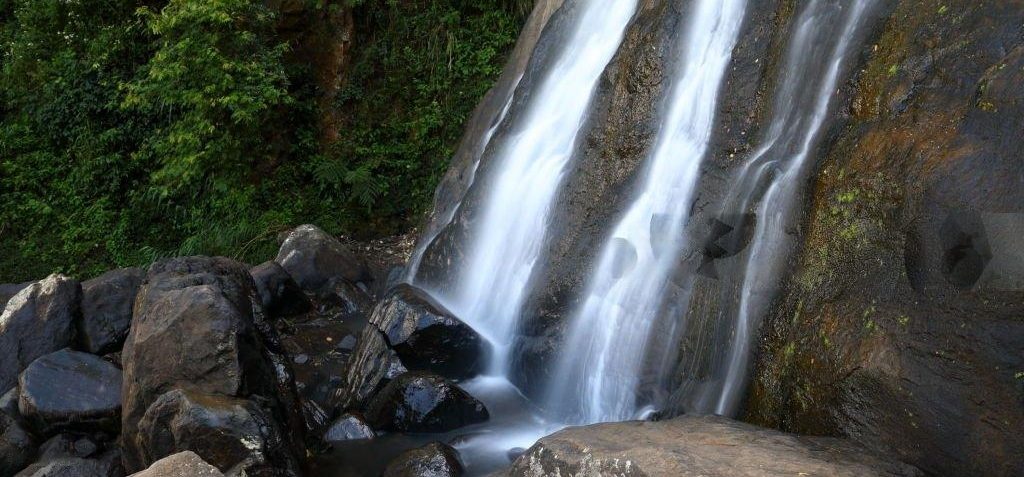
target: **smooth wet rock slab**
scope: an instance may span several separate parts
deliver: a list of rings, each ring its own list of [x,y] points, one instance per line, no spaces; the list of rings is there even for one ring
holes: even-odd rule
[[[0,476],[11,476],[32,462],[36,452],[36,445],[28,431],[12,418],[5,413],[0,413]]]
[[[410,432],[443,432],[489,420],[489,413],[483,404],[450,381],[438,375],[425,372],[409,372],[393,380],[378,393],[371,403],[367,411],[367,418],[376,428],[393,431]]]
[[[507,476],[583,475],[590,476],[758,477],[781,476],[860,477],[915,477],[924,475],[914,467],[871,453],[848,441],[834,438],[802,437],[753,426],[719,417],[683,417],[657,422],[627,422],[569,428],[542,439],[514,462]]]
[[[332,403],[339,408],[361,408],[366,406],[372,397],[390,381],[407,371],[397,354],[388,345],[384,335],[373,325],[366,325],[357,339],[357,345],[351,356],[342,386],[335,390]]]
[[[98,356],[69,350],[62,350],[37,359],[21,375],[19,387],[19,410],[26,420],[41,434],[48,435],[63,429],[103,430],[116,434],[120,424],[122,371]]]
[[[376,437],[376,433],[372,429],[361,416],[354,414],[348,413],[335,420],[327,430],[324,435],[323,440],[328,443],[336,443],[354,440],[371,439]]]
[[[19,375],[31,362],[40,357],[72,345],[75,337],[75,322],[80,314],[81,285],[76,281],[61,275],[52,275],[46,279],[29,285],[13,296],[0,314],[0,389],[7,390],[16,384]]]
[[[395,287],[388,294],[374,309],[370,321],[385,333],[389,343],[409,369],[431,371],[452,379],[472,378],[483,370],[490,352],[490,345],[470,327],[437,302],[424,291],[412,286],[403,284]]]
[[[137,292],[145,276],[145,272],[138,268],[127,268],[112,271],[82,283],[82,302],[81,306],[82,318],[78,327],[79,335],[78,339],[82,349],[93,354],[101,355],[121,350],[131,324],[133,306]]]
[[[290,232],[282,245],[275,261],[281,265],[302,288],[308,291],[317,291],[333,277],[341,277],[352,283],[372,280],[370,273],[364,261],[338,240],[314,225],[302,225]]]
[[[156,462],[147,469],[133,475],[130,477],[223,477],[223,474],[215,467],[208,464],[193,452],[187,451],[168,456]]]
[[[457,451],[452,447],[442,443],[434,442],[418,448],[412,449],[403,453],[391,461],[383,472],[383,477],[458,477],[464,474],[464,468],[459,459]]]

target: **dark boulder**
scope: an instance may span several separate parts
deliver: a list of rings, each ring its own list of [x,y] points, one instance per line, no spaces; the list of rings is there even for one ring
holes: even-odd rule
[[[122,374],[120,370],[101,358],[94,355],[68,350],[63,350],[38,358],[22,373],[19,384],[19,411],[39,434],[50,435],[61,430],[73,429],[86,430],[101,430],[117,434],[120,425]]]
[[[365,262],[339,241],[314,225],[302,225],[291,231],[283,242],[275,261],[281,265],[302,288],[309,291],[320,290],[332,277],[341,277],[352,283],[371,281],[371,274]]]
[[[81,285],[76,281],[61,275],[52,275],[44,280],[28,285],[9,300],[0,317],[0,389],[7,390],[15,385],[19,374],[33,361],[42,356],[72,345],[75,337],[75,323],[80,313]]]
[[[0,397],[0,413],[4,413],[13,418],[17,419],[21,419],[21,415],[18,406],[19,395],[20,393],[18,388],[14,387]]]
[[[55,436],[46,441],[39,449],[39,462],[45,462],[65,458],[89,458],[98,455],[101,450],[101,444],[89,436],[67,433],[63,433]]]
[[[224,474],[214,467],[202,460],[199,456],[192,452],[186,451],[169,456],[158,461],[153,464],[147,469],[132,475],[131,477],[224,477]]]
[[[383,477],[457,477],[463,475],[464,468],[459,459],[457,451],[453,448],[445,444],[435,442],[404,452],[390,462],[383,473]]]
[[[119,351],[123,345],[131,325],[132,311],[136,295],[145,275],[144,270],[137,268],[127,268],[112,271],[82,283],[81,320],[78,327],[80,345],[83,350],[98,355]]]
[[[406,432],[443,432],[488,420],[489,414],[483,404],[450,381],[440,376],[425,372],[414,371],[402,375],[389,383],[373,399],[367,411],[368,420],[378,429]]]
[[[136,314],[121,357],[124,369],[122,439],[126,469],[130,472],[141,470],[153,462],[144,449],[144,441],[148,438],[139,426],[139,422],[152,404],[165,392],[184,387],[205,394],[235,397],[257,402],[281,427],[282,437],[292,448],[294,455],[303,455],[303,422],[295,392],[290,365],[282,353],[280,339],[275,330],[267,324],[251,275],[246,267],[227,258],[187,257],[161,261],[151,267],[136,302]]]
[[[110,450],[94,458],[62,457],[50,460],[45,459],[31,465],[14,476],[16,477],[123,477],[125,473],[122,466],[120,452],[116,450]]]
[[[36,446],[30,434],[13,418],[4,413],[0,413],[0,476],[10,476],[21,470],[32,461],[36,453]]]
[[[333,422],[324,435],[323,440],[328,443],[335,443],[353,440],[370,439],[376,437],[376,434],[365,421],[361,416],[355,414],[347,413]]]
[[[249,400],[186,391],[178,389],[164,394],[151,405],[138,425],[140,435],[139,442],[146,461],[154,461],[184,451],[192,451],[225,473],[232,471],[244,471],[247,476],[277,476],[298,475],[297,464],[280,433],[278,426],[259,406]]]
[[[364,317],[372,309],[372,298],[368,293],[358,286],[341,277],[333,277],[326,282],[317,292],[320,313],[328,313],[334,311],[347,316],[359,316]]]
[[[637,477],[646,476],[711,477],[805,475],[833,476],[914,477],[922,475],[917,469],[882,455],[874,454],[850,442],[842,439],[798,436],[761,428],[719,417],[684,417],[666,421],[611,423],[565,429],[542,439],[514,462],[507,476],[570,475]]]
[[[358,338],[356,347],[349,359],[349,364],[342,386],[335,390],[333,401],[334,406],[342,409],[361,408],[367,404],[371,398],[391,380],[407,371],[397,354],[388,345],[385,338],[374,325],[366,325]]]
[[[250,269],[264,309],[273,316],[291,316],[307,312],[311,307],[311,303],[299,286],[283,267],[274,261],[269,261]]]
[[[490,346],[480,335],[420,289],[406,284],[402,284],[393,288],[374,310],[370,321],[385,333],[390,344],[409,369],[432,371],[452,379],[465,379],[479,374],[486,364]]]

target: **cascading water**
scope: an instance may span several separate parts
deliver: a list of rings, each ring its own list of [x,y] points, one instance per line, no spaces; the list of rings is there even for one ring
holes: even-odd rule
[[[550,406],[563,416],[578,423],[628,419],[636,415],[638,406],[636,395],[647,344],[653,327],[661,315],[664,293],[678,260],[681,246],[674,238],[682,235],[700,166],[710,141],[719,91],[743,22],[746,0],[700,0],[694,7],[678,51],[680,59],[657,141],[646,168],[646,178],[638,195],[605,244],[582,307],[576,314],[555,380],[551,387]]]
[[[815,144],[826,121],[843,67],[857,38],[858,29],[875,0],[814,0],[807,5],[797,21],[797,29],[791,40],[766,140],[741,172],[725,208],[727,213],[746,213],[760,192],[764,193],[756,212],[757,222],[746,261],[733,333],[725,365],[725,374],[714,412],[721,415],[735,415],[747,380],[753,335],[778,289],[781,275],[792,245],[791,230],[799,208],[798,200],[809,171]],[[842,24],[836,36],[837,22]],[[770,180],[767,190],[762,186]]]
[[[448,307],[491,342],[493,349],[491,373],[500,376],[507,372],[509,350],[529,282],[546,236],[548,212],[574,148],[599,78],[617,50],[625,31],[636,9],[637,0],[587,0],[574,5],[574,30],[566,39],[566,44],[538,87],[530,94],[526,111],[504,140],[490,146],[496,148],[494,176],[478,223],[474,224],[464,268],[454,288],[440,297]]]

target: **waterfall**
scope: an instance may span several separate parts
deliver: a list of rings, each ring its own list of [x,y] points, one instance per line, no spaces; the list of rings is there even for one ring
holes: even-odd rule
[[[745,0],[699,0],[694,7],[678,48],[678,62],[657,141],[645,166],[646,177],[635,199],[603,247],[595,274],[590,278],[582,306],[575,314],[559,367],[550,386],[549,406],[568,420],[584,423],[629,419],[637,414],[639,404],[636,395],[651,331],[660,317],[665,294],[682,248],[676,238],[682,235],[702,161],[708,149],[713,127],[718,95],[742,26],[746,5]]]
[[[829,114],[830,108],[845,61],[856,43],[858,28],[875,0],[814,0],[807,5],[799,17],[780,79],[768,133],[761,146],[742,170],[731,192],[725,215],[748,212],[762,190],[764,195],[756,209],[757,222],[746,261],[740,289],[740,300],[735,312],[732,338],[729,344],[722,387],[714,408],[716,414],[735,415],[748,378],[752,342],[761,320],[777,291],[792,244],[791,236],[800,207],[799,198],[811,167],[816,142]]]
[[[573,14],[572,29],[542,81],[527,95],[525,111],[509,129],[509,133],[489,146],[494,152],[492,174],[480,216],[473,223],[464,264],[454,288],[440,297],[447,306],[492,343],[493,349],[491,373],[504,376],[508,366],[508,355],[531,275],[538,260],[548,225],[549,210],[573,152],[578,134],[583,125],[598,81],[617,50],[636,8],[637,0],[586,0],[566,3],[562,8]]]

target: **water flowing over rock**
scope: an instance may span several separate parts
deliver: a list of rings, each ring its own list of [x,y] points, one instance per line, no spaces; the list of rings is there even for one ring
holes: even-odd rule
[[[763,477],[787,475],[918,477],[923,475],[919,470],[889,458],[873,454],[851,443],[838,439],[794,436],[717,417],[682,417],[673,420],[658,422],[629,422],[570,428],[543,439],[515,461],[507,475],[511,477],[547,475],[722,477]]]
[[[378,303],[369,320],[384,333],[389,343],[409,369],[432,371],[452,379],[461,379],[475,376],[484,370],[489,356],[490,346],[475,331],[430,297],[426,292],[408,285],[400,285],[388,293],[386,297]]]
[[[40,357],[72,345],[75,337],[75,322],[80,318],[81,285],[76,281],[60,275],[52,275],[45,279],[27,286],[11,298],[0,315],[0,386],[5,392],[16,384],[19,375],[31,362]]]
[[[120,351],[127,336],[131,323],[136,294],[145,276],[145,271],[137,268],[127,268],[112,271],[82,283],[81,321],[78,328],[79,334],[78,339],[83,350],[99,355]]]
[[[435,442],[422,447],[410,450],[393,459],[388,465],[384,472],[382,477],[458,477],[464,474],[464,468],[459,460],[457,451],[450,446]]]
[[[42,357],[33,362],[22,374],[19,381],[19,411],[37,432],[44,435],[50,435],[63,430],[105,431],[115,435],[120,427],[122,376],[121,370],[99,357],[89,354],[67,350],[63,350]]]
[[[437,375],[421,372],[409,372],[395,379],[382,389],[373,400],[367,410],[367,418],[377,429],[411,432],[442,432],[485,421],[490,417],[484,405],[451,382]]]
[[[187,257],[158,262],[151,267],[136,302],[136,315],[123,354],[124,371],[122,437],[126,467],[129,472],[143,469],[155,460],[147,454],[145,444],[147,437],[139,425],[150,406],[167,392],[180,388],[205,394],[256,400],[265,410],[267,418],[278,423],[284,441],[294,455],[302,455],[303,421],[297,402],[290,368],[280,349],[280,339],[267,323],[251,276],[244,266],[227,258]]]

